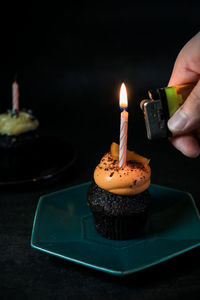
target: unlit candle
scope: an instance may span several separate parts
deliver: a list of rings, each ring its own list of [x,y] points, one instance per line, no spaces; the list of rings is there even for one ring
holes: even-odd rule
[[[16,81],[12,84],[12,106],[13,110],[19,111],[19,86]]]

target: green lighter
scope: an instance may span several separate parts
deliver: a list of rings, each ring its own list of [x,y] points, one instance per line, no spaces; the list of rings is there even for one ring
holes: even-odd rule
[[[197,82],[190,83],[174,86],[154,89],[147,91],[150,99],[146,99],[141,101],[140,106],[143,111],[146,125],[147,135],[150,140],[156,139],[165,138],[172,135],[167,126],[167,123],[169,119],[185,101]]]

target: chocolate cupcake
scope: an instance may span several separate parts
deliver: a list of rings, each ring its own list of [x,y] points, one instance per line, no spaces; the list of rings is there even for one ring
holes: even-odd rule
[[[8,150],[9,149],[14,149],[23,147],[28,146],[32,146],[32,143],[34,143],[38,136],[38,131],[39,121],[33,116],[32,111],[28,110],[28,111],[24,110],[20,111],[19,112],[10,110],[6,113],[0,114],[0,148]]]
[[[94,172],[94,181],[88,190],[87,199],[93,215],[95,228],[99,234],[106,238],[116,240],[127,240],[132,239],[144,233],[146,226],[151,202],[151,198],[148,189],[150,182],[151,171],[148,164],[149,160],[136,154],[129,152],[129,158],[124,168],[120,168],[115,154],[109,152],[104,155]]]

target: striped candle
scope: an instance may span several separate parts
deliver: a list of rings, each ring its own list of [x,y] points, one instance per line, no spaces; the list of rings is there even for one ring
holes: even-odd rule
[[[12,85],[12,109],[18,111],[19,111],[19,87],[16,81],[14,81]]]
[[[126,164],[127,145],[128,124],[128,113],[125,109],[127,108],[128,104],[126,87],[124,83],[122,83],[120,91],[120,106],[123,110],[121,114],[120,131],[120,138],[119,157],[119,166],[120,168],[124,168]]]

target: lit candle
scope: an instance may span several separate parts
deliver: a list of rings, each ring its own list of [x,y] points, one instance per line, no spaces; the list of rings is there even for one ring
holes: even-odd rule
[[[123,110],[121,114],[120,131],[120,139],[119,158],[119,167],[121,168],[125,167],[126,163],[127,146],[127,142],[128,124],[128,113],[126,110],[128,106],[128,102],[127,95],[126,87],[124,83],[122,83],[120,90],[120,106]]]
[[[19,111],[19,87],[16,81],[14,81],[12,85],[12,109],[15,111]]]

